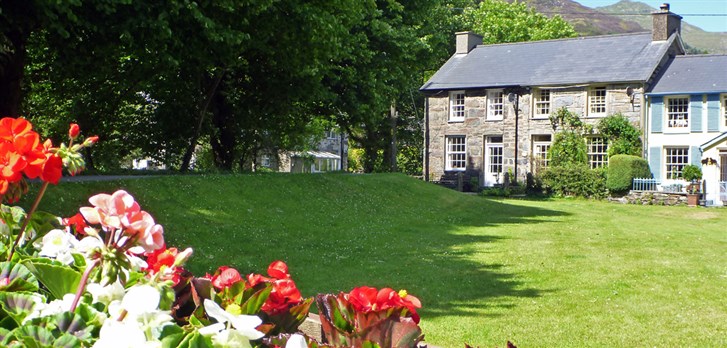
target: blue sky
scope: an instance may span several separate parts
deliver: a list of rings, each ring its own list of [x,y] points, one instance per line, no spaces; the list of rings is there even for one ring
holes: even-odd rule
[[[699,27],[706,31],[713,31],[727,32],[727,0],[637,0],[649,5],[654,8],[658,8],[663,3],[669,3],[671,11],[684,17],[683,20],[691,24]],[[592,7],[592,8],[610,5],[619,1],[617,0],[574,0],[585,6]],[[720,14],[723,16],[689,16],[689,14]]]

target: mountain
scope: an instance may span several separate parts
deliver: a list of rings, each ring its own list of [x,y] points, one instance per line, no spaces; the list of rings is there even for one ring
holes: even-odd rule
[[[564,19],[573,25],[576,31],[583,36],[587,36],[636,32],[644,31],[643,27],[635,22],[606,14],[600,12],[588,7],[582,5],[576,1],[568,0],[520,0],[541,13],[551,16],[558,14]],[[506,0],[512,2],[519,0]]]
[[[684,41],[687,45],[702,51],[709,53],[727,54],[727,32],[707,32],[682,20],[682,36]],[[618,18],[631,20],[637,23],[646,30],[651,30],[652,24],[650,13],[657,11],[648,5],[640,2],[627,0],[623,0],[615,4],[596,8],[594,9],[600,12],[613,14],[624,13],[644,13],[644,16],[622,15],[614,15]]]
[[[646,4],[636,1],[624,0],[612,5],[600,7],[594,9],[582,5],[576,1],[570,0],[519,0],[526,3],[541,13],[551,16],[558,14],[574,26],[575,30],[582,36],[602,35],[634,32],[651,31],[652,24],[651,13],[658,10]],[[721,33],[707,32],[682,20],[682,33],[685,44],[694,52],[722,54],[727,54],[727,33]],[[643,15],[630,15],[635,13],[643,13]],[[615,14],[622,13],[622,15],[611,15]],[[512,2],[518,0],[506,0]]]

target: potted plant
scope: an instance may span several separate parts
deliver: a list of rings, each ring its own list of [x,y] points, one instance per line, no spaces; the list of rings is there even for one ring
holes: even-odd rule
[[[688,206],[695,206],[698,204],[700,196],[700,192],[702,173],[701,168],[695,165],[687,165],[683,167],[682,174],[683,179],[689,182],[687,189],[687,200]]]

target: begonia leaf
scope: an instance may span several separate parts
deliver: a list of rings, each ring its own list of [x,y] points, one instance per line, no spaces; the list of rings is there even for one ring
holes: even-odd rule
[[[80,314],[68,312],[64,312],[56,315],[55,318],[56,327],[60,332],[68,334],[82,340],[90,340],[92,337],[93,326],[88,326],[83,318]]]
[[[77,288],[81,278],[81,273],[56,261],[43,258],[35,258],[24,261],[23,263],[32,273],[50,292],[55,299],[61,299],[65,294],[74,293]]]
[[[53,347],[64,348],[71,348],[80,347],[82,344],[82,340],[75,336],[68,334],[61,334],[53,343]]]
[[[16,342],[22,343],[23,347],[36,348],[43,348],[52,346],[53,342],[55,338],[49,330],[38,326],[24,325],[13,330],[6,336],[2,343],[6,345],[12,344]]]
[[[28,268],[24,265],[12,262],[0,262],[0,291],[6,291],[10,292],[15,291],[38,291],[38,281]]]
[[[272,289],[272,284],[269,284],[261,290],[255,292],[247,296],[248,291],[245,291],[246,295],[242,298],[246,300],[240,304],[241,310],[241,314],[253,315],[259,312],[265,302],[269,296]]]
[[[282,333],[294,333],[298,331],[298,327],[305,321],[308,316],[310,307],[313,302],[313,298],[309,298],[297,305],[293,306],[286,311],[271,315],[266,315],[263,322],[271,322],[275,326],[267,333],[270,335],[276,335]]]
[[[7,315],[14,321],[16,325],[21,325],[25,317],[32,313],[35,307],[35,302],[32,295],[28,293],[10,292],[0,292],[0,306]],[[10,329],[10,327],[3,325],[1,326]]]

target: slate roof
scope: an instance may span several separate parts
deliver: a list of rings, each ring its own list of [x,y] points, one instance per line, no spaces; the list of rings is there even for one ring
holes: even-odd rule
[[[538,86],[637,81],[646,81],[676,38],[676,33],[666,41],[652,41],[652,34],[648,32],[627,34],[584,37],[578,38],[476,46],[468,54],[454,54],[420,90],[425,91],[514,86]]]
[[[666,67],[651,89],[647,94],[654,95],[689,93],[722,93],[727,92],[727,55],[690,55],[685,56],[676,56]]]

